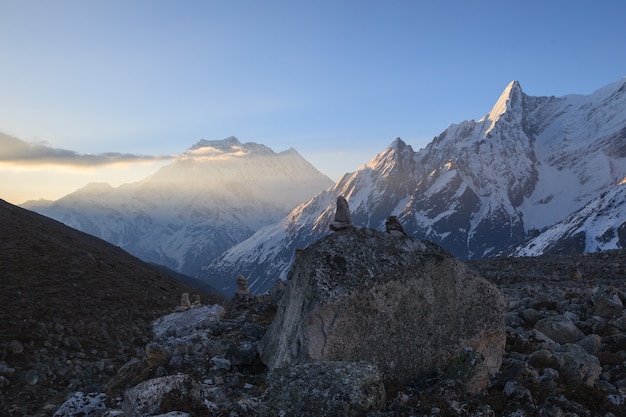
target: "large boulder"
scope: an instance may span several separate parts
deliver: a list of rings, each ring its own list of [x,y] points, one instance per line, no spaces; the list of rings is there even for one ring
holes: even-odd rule
[[[276,316],[259,346],[261,359],[270,369],[304,363],[313,360],[367,362],[377,365],[386,377],[403,383],[430,370],[445,368],[462,355],[467,347],[478,352],[491,375],[499,370],[505,345],[504,316],[505,300],[496,287],[466,269],[465,265],[434,244],[403,236],[396,236],[368,229],[349,228],[334,233],[314,243],[300,253],[290,273],[291,283],[279,304]]]

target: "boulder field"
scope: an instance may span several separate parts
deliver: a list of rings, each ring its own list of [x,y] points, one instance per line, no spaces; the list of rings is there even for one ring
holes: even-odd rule
[[[626,256],[623,251],[575,258],[514,259],[462,264],[437,246],[398,235],[347,227],[298,252],[289,280],[262,297],[241,293],[222,306],[193,306],[153,321],[153,336],[142,356],[130,360],[101,391],[79,391],[57,409],[55,416],[81,415],[99,417],[161,416],[182,417],[213,415],[250,416],[473,416],[623,416],[626,399]]]

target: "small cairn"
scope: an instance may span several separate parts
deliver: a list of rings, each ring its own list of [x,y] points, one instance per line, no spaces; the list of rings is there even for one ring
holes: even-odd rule
[[[351,220],[351,215],[350,210],[348,204],[346,200],[343,196],[338,196],[336,204],[336,211],[334,220],[329,226],[332,231],[336,231],[353,228]]]
[[[407,235],[398,219],[397,220],[397,216],[389,216],[386,221],[386,232],[392,235],[393,236],[407,236]]]
[[[250,296],[249,288],[247,279],[241,275],[239,275],[236,282],[238,287],[236,291],[235,296],[237,299],[244,300],[248,299]]]
[[[195,294],[194,296],[194,300],[192,304],[191,303],[191,308],[196,308],[201,306],[201,299],[199,294]]]
[[[191,304],[189,296],[189,293],[183,293],[181,297],[180,305],[178,305],[175,309],[176,312],[180,312],[185,311],[191,308]]]

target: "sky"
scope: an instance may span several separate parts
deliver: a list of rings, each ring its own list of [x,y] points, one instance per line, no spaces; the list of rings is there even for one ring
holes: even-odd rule
[[[236,136],[240,141],[261,143],[279,153],[292,147],[333,181],[368,161],[398,137],[420,150],[451,124],[485,116],[511,80],[518,80],[526,94],[538,96],[588,94],[626,75],[626,3],[621,0],[457,1],[384,0],[379,1],[169,0],[0,0],[0,198],[15,204],[38,198],[57,199],[91,182],[107,182],[115,186],[140,180],[202,139],[215,140]]]

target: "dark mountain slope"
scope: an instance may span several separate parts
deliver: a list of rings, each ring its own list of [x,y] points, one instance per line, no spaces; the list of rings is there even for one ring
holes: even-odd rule
[[[149,321],[172,310],[178,304],[183,291],[195,294],[200,292],[156,270],[115,246],[50,219],[0,200],[0,324],[0,415],[18,416],[36,413],[45,400],[62,397],[73,391],[98,387],[110,379],[116,369],[137,354],[142,352],[150,334]],[[201,293],[202,303],[218,302],[219,297]]]

